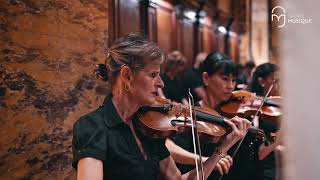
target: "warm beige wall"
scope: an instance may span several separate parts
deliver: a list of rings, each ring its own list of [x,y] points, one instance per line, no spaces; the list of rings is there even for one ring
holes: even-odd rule
[[[267,1],[252,1],[252,54],[255,61],[257,65],[270,61],[269,56],[269,52],[268,31],[268,6]]]
[[[88,1],[84,0],[46,0],[14,1],[0,0],[0,115],[0,179],[63,179],[71,170],[71,150],[72,124],[80,116],[97,107],[103,98],[99,93],[100,85],[91,75],[93,65],[104,61],[103,44],[108,38],[108,13],[107,0]]]

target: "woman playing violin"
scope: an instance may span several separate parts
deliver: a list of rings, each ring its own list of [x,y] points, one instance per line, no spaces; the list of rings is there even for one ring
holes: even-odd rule
[[[202,64],[200,69],[201,71],[205,87],[206,97],[199,102],[200,105],[214,110],[219,108],[221,102],[228,100],[231,96],[236,84],[235,80],[238,72],[235,64],[225,55],[217,52],[209,54]],[[234,161],[229,155],[221,159],[215,168],[222,175],[228,173],[229,174],[222,179],[254,179],[257,177],[252,173],[256,172],[255,166],[256,165],[248,161],[257,161],[257,149],[261,142],[252,134],[248,133],[239,152],[240,154],[236,156]],[[182,135],[178,135],[171,140],[167,140],[167,146],[169,150],[173,155],[174,159],[178,162],[178,167],[184,171],[189,170],[191,166],[185,164],[191,164],[194,155],[190,153],[192,150],[191,135],[183,134]],[[204,156],[210,155],[215,149],[216,144],[207,144],[203,143],[201,149]],[[217,174],[212,174],[208,179],[217,179]],[[233,164],[233,167],[229,167]],[[206,157],[203,158],[205,161]],[[228,172],[230,168],[230,172]]]
[[[276,135],[275,141],[270,145],[266,147],[263,143],[259,148],[259,159],[262,160],[261,163],[262,168],[261,179],[275,180],[276,172],[275,156],[274,151],[277,146],[281,144],[281,134],[277,123],[272,123],[272,121],[263,120],[259,122],[259,128],[264,129],[267,133],[271,133]],[[270,86],[273,84],[273,88],[271,89],[270,96],[279,96],[279,86],[278,82],[279,76],[278,67],[274,64],[269,63],[265,63],[258,66],[253,74],[252,82],[250,90],[260,96],[265,96]]]
[[[140,107],[153,104],[157,95],[157,89],[163,87],[163,83],[159,75],[160,71],[160,65],[165,58],[164,54],[160,48],[140,35],[134,34],[129,34],[117,40],[109,49],[107,53],[106,65],[110,83],[112,88],[111,95],[107,96],[103,104],[96,110],[82,117],[74,124],[73,135],[73,167],[77,169],[77,178],[94,180],[97,179],[149,179],[196,179],[196,171],[192,170],[182,175],[176,166],[166,147],[163,139],[153,139],[146,137],[142,137],[138,130],[134,127],[133,123],[136,119],[135,115]],[[221,154],[225,152],[245,134],[250,124],[248,121],[240,118],[235,118],[225,122],[232,127],[232,132],[227,135],[222,141],[219,147],[220,151],[215,151],[204,164],[204,174],[206,178],[209,175],[220,158]]]
[[[265,63],[260,65],[255,69],[255,70],[252,77],[252,82],[250,86],[250,91],[255,93],[258,95],[262,96],[266,95],[267,92],[269,88],[273,83],[274,85],[269,94],[269,96],[279,96],[280,94],[279,81],[279,73],[278,68],[275,64],[269,63]]]

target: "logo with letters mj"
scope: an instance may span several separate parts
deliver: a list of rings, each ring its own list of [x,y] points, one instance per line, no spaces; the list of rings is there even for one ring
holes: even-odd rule
[[[286,16],[285,12],[286,13],[285,9],[281,6],[277,6],[273,8],[271,12],[272,13],[271,20],[272,21],[274,21],[275,17],[276,19],[280,24],[279,23],[278,27],[284,27],[286,23]],[[278,11],[282,13],[280,14],[279,15],[275,13],[276,9],[281,9]],[[281,20],[282,18],[282,25],[281,23],[280,19]]]
[[[306,17],[302,14],[296,15],[289,15],[286,13],[286,9],[281,6],[277,6],[273,8],[271,12],[271,21],[277,21],[278,23],[278,27],[283,27],[287,24],[285,23],[292,24],[310,24],[312,23],[312,19],[310,17]],[[277,9],[277,13],[275,12]]]

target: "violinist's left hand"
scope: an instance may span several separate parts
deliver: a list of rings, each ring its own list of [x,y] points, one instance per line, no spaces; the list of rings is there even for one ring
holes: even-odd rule
[[[246,119],[245,119],[237,116],[229,120],[225,120],[226,123],[232,128],[232,132],[227,135],[223,140],[220,148],[223,152],[227,152],[229,148],[231,148],[234,144],[245,136],[248,130],[251,125],[251,122]]]

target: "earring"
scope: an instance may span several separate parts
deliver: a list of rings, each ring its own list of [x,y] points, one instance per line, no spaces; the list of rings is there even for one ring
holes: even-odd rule
[[[129,92],[130,90],[129,91],[129,86],[127,85],[124,86],[125,92]]]

